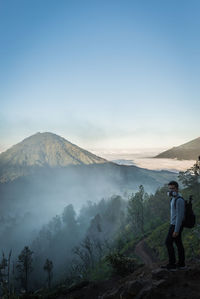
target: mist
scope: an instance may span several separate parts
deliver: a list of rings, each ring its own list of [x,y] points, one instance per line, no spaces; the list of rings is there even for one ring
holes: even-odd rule
[[[144,183],[146,190],[150,193],[155,191],[158,186],[162,186],[169,178],[175,177],[173,173],[164,172],[156,173],[143,169],[143,170],[133,166],[120,166],[113,163],[108,163],[99,165],[92,164],[92,165],[71,166],[64,168],[44,168],[36,170],[34,173],[0,185],[1,199],[1,209],[0,213],[1,229],[1,250],[7,252],[13,247],[16,256],[23,246],[31,243],[43,225],[47,224],[54,216],[62,214],[63,208],[72,203],[76,213],[78,214],[83,205],[88,202],[97,203],[103,198],[108,198],[114,195],[125,196],[127,198],[130,193],[136,191],[141,183]]]

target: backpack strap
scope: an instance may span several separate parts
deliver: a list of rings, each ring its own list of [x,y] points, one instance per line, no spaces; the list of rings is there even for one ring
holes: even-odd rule
[[[183,200],[185,199],[181,196],[179,196],[175,198],[175,203],[174,204],[176,210],[176,203],[177,199],[182,198]]]

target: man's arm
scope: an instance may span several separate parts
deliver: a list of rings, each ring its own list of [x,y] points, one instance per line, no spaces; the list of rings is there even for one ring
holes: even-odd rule
[[[178,198],[176,204],[176,211],[177,209],[176,217],[177,215],[176,219],[175,228],[174,232],[179,233],[180,228],[183,220],[184,219],[185,209],[185,203],[183,198]]]

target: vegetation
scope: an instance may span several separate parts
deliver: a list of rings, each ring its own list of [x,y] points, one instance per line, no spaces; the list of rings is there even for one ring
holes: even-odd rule
[[[200,260],[200,198],[199,200],[200,192],[200,184],[199,180],[200,176],[195,170],[196,164],[186,171],[179,173],[179,179],[182,183],[184,187],[181,191],[182,195],[184,199],[188,200],[190,195],[194,196],[193,197],[193,208],[195,212],[197,225],[192,229],[184,229],[183,234],[183,241],[185,249],[186,257],[187,259]],[[154,249],[160,259],[163,260],[167,258],[167,253],[163,245],[163,241],[166,235],[168,228],[168,221],[162,225],[157,227],[148,237],[147,242],[150,247]]]
[[[128,257],[124,255],[119,252],[115,252],[108,254],[105,258],[105,260],[112,266],[114,273],[121,275],[126,275],[130,273],[134,272],[134,271],[136,267],[136,261],[134,258]]]
[[[56,215],[47,225],[43,226],[38,235],[29,247],[25,246],[19,255],[17,261],[13,261],[13,266],[11,272],[11,250],[7,259],[4,253],[0,265],[1,293],[2,298],[13,298],[15,293],[23,298],[24,294],[37,297],[41,296],[50,298],[57,291],[69,288],[78,283],[90,280],[98,280],[107,279],[114,275],[126,275],[134,271],[139,265],[138,259],[134,254],[134,249],[139,240],[145,239],[147,244],[155,253],[160,260],[166,260],[167,254],[164,244],[169,224],[169,199],[167,195],[167,184],[160,188],[153,194],[147,194],[141,184],[138,191],[130,195],[126,198],[116,195],[96,203],[89,201],[84,205],[77,216],[72,204],[66,206],[60,216]],[[181,192],[186,200],[192,193],[194,200],[193,206],[197,219],[197,225],[192,229],[185,229],[183,233],[183,239],[185,246],[187,259],[200,260],[200,210],[199,191],[200,185],[197,174],[191,169],[178,175],[184,187]],[[48,279],[43,279],[45,270]]]

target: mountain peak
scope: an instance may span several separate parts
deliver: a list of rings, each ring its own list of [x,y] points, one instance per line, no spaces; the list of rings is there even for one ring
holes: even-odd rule
[[[85,150],[70,142],[64,138],[60,136],[50,132],[46,132],[42,133],[38,132],[37,133],[26,138],[6,151],[0,154],[0,165],[1,169],[0,178],[1,181],[2,167],[4,170],[4,174],[6,168],[8,169],[12,168],[12,172],[16,173],[20,168],[20,173],[23,172],[23,168],[38,167],[65,167],[71,165],[77,165],[102,163],[106,163],[106,160],[91,153]]]
[[[40,140],[42,141],[43,140],[47,140],[48,138],[61,140],[61,139],[66,141],[70,143],[69,141],[58,135],[54,133],[50,132],[38,132],[28,137],[21,141],[24,142],[30,142],[30,140],[35,140],[36,142]]]

